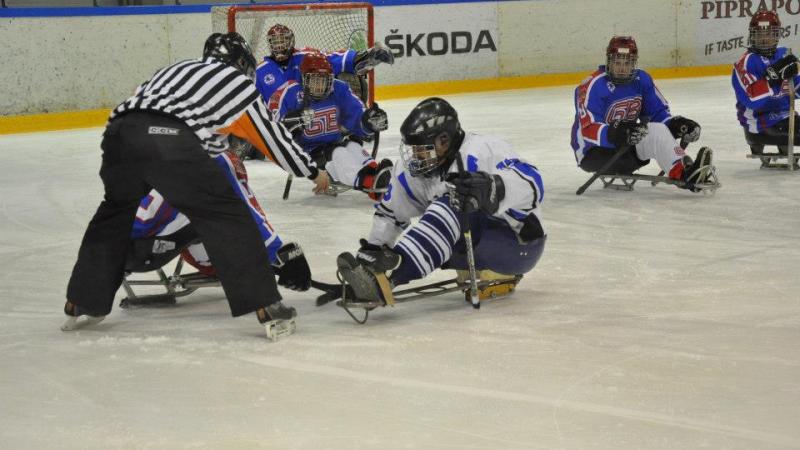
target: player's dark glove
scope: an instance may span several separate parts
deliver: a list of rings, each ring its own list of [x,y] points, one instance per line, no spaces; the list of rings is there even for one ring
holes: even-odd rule
[[[357,53],[354,62],[355,73],[361,76],[381,63],[394,64],[394,55],[386,48],[377,43],[375,46],[365,51]]]
[[[290,133],[294,133],[308,127],[312,123],[314,116],[314,111],[310,108],[303,108],[289,113],[283,118],[281,119],[281,123],[288,129]]]
[[[451,205],[457,210],[467,213],[479,210],[487,214],[492,215],[498,210],[499,204],[505,195],[505,188],[501,177],[497,175],[491,175],[485,172],[464,172],[462,173],[449,173],[445,180],[448,184],[450,195]]]
[[[638,144],[647,134],[648,130],[646,124],[638,123],[631,121],[620,120],[609,125],[608,132],[608,138],[610,142],[619,147]]]
[[[701,129],[700,125],[696,122],[690,119],[680,116],[673,116],[666,124],[675,139],[681,139],[688,143],[697,141],[700,137]]]
[[[311,274],[309,266],[301,247],[297,244],[292,242],[286,244],[279,249],[277,253],[277,261],[273,265],[273,270],[278,277],[277,283],[281,286],[298,291],[305,291],[310,288],[311,280]]]
[[[377,102],[364,112],[361,119],[364,127],[373,132],[379,132],[388,129],[388,117],[386,112],[378,107]]]
[[[361,246],[356,255],[356,259],[363,265],[369,268],[372,272],[381,273],[397,268],[401,262],[401,256],[386,246],[381,246],[369,243],[366,239],[360,239]]]
[[[792,54],[789,54],[767,67],[766,72],[766,77],[769,83],[773,85],[781,83],[782,81],[790,78],[798,74],[798,58]]]

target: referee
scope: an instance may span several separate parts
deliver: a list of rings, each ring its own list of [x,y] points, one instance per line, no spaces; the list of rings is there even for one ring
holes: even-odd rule
[[[69,330],[97,322],[110,313],[116,292],[122,282],[132,226],[140,200],[152,189],[156,189],[171,204],[188,217],[206,248],[227,297],[233,317],[256,312],[260,322],[293,321],[296,311],[282,304],[264,243],[246,205],[237,195],[222,171],[209,156],[227,150],[229,134],[245,139],[291,174],[313,180],[316,192],[327,189],[328,178],[292,140],[291,134],[280,124],[272,121],[252,79],[255,68],[255,60],[246,41],[236,33],[214,33],[206,42],[202,59],[182,61],[160,70],[148,81],[139,86],[133,96],[117,106],[111,114],[103,136],[100,176],[104,186],[104,198],[87,227],[67,289],[65,312],[68,318],[62,329]]]

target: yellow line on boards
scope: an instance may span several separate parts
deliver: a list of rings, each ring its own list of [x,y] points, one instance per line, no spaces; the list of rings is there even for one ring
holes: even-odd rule
[[[80,128],[99,127],[104,125],[111,111],[110,109],[64,112],[40,114],[11,116],[0,116],[0,134],[26,133]]]
[[[378,100],[385,100],[402,98],[489,91],[575,85],[592,73],[591,71],[573,73],[549,74],[515,77],[505,77],[486,79],[450,81],[384,86],[376,86],[375,95]],[[729,75],[732,70],[732,65],[662,68],[645,69],[656,79],[700,77],[711,76]]]
[[[489,91],[575,85],[591,73],[591,71],[573,73],[549,74],[515,77],[505,77],[486,79],[433,82],[383,86],[376,86],[375,93],[377,100],[383,100],[416,97]],[[7,116],[0,115],[0,135],[5,134],[24,133],[104,126],[110,112],[109,108],[96,110],[62,112],[42,114]],[[713,66],[662,68],[645,69],[656,79],[697,77],[725,75],[731,74],[732,65]]]

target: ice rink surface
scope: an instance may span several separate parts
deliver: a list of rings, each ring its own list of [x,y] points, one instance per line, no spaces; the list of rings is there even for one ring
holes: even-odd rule
[[[577,168],[568,143],[573,116],[572,87],[563,87],[449,96],[466,130],[503,137],[542,171],[546,187],[544,217],[549,237],[543,258],[512,297],[488,302],[476,312],[457,293],[374,311],[366,325],[357,325],[337,306],[314,307],[315,292],[285,292],[286,302],[298,309],[298,333],[276,344],[269,343],[253,315],[232,319],[220,288],[203,288],[168,308],[116,309],[95,329],[61,333],[65,288],[83,231],[103,194],[99,177],[101,129],[0,136],[0,293],[0,449],[92,448],[461,449],[800,449],[800,295],[797,284],[800,255],[800,173],[763,170],[747,154],[728,77],[658,81],[674,112],[701,122],[703,135],[688,151],[693,155],[701,145],[712,146],[722,188],[710,197],[667,186],[637,185],[634,193],[602,190],[599,182],[579,198],[574,192],[589,176]],[[284,241],[298,240],[306,250],[316,279],[333,282],[337,253],[354,250],[371,225],[371,203],[363,194],[351,192],[335,197],[313,197],[310,182],[296,179],[290,200],[280,200],[286,175],[270,163],[248,162],[252,186]],[[380,102],[390,117],[390,129],[382,135],[381,156],[397,157],[400,123],[418,99]],[[657,173],[654,161],[641,172]]]

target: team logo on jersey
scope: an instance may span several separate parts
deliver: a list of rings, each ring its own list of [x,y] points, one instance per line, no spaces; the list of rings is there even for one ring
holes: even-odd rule
[[[300,89],[297,93],[297,102],[302,104],[304,99],[304,92],[301,90]]]
[[[270,73],[269,73],[265,75],[263,79],[264,83],[268,85],[271,85],[275,83],[276,79],[274,75]]]
[[[178,129],[166,127],[151,126],[148,130],[148,134],[155,135],[168,135],[175,136],[179,135],[180,130]]]
[[[632,121],[638,118],[642,110],[642,98],[637,96],[638,97],[632,97],[620,99],[616,101],[609,106],[605,121],[607,123],[612,123],[621,120],[627,120]]]
[[[610,81],[607,82],[607,87],[610,92],[614,92],[615,88],[615,84]]]
[[[336,132],[336,133],[340,132],[338,120],[338,109],[334,106],[318,109],[314,109],[314,118],[309,126],[306,127],[304,131],[304,136],[311,138],[322,135]]]

